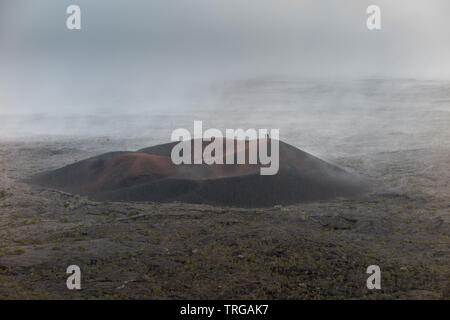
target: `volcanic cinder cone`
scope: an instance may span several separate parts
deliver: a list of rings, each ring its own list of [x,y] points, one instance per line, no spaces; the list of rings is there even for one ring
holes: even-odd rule
[[[247,207],[265,207],[280,204],[289,204],[310,201],[332,199],[338,197],[356,197],[368,191],[370,186],[364,179],[319,159],[292,146],[279,141],[279,172],[274,175],[260,175],[260,164],[188,164],[174,165],[170,157],[172,148],[179,142],[168,143],[139,150],[135,152],[116,152],[104,154],[75,163],[62,168],[35,176],[30,182],[39,185],[77,194],[88,195],[97,200],[126,201],[151,201],[168,202],[173,201]],[[245,141],[244,150],[248,150],[249,142]],[[234,152],[243,150],[237,150],[235,145]]]

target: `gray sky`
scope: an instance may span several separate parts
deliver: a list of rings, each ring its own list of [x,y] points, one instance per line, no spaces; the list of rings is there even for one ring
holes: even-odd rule
[[[118,112],[168,108],[195,102],[191,95],[196,89],[218,81],[268,75],[304,77],[351,77],[386,76],[421,78],[450,78],[450,0],[345,0],[150,0],[146,1],[128,0],[81,0],[73,1],[51,0],[0,0],[0,113],[43,113],[48,112],[73,113]],[[378,4],[382,11],[382,31],[369,31],[366,27],[366,9],[369,4]],[[71,4],[78,4],[82,11],[82,30],[70,31],[66,29],[66,7]]]

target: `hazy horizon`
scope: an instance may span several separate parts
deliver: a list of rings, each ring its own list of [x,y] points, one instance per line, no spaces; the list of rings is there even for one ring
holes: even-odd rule
[[[370,78],[377,77],[427,79],[450,79],[450,20],[446,16],[450,8],[449,1],[440,0],[411,2],[404,0],[393,3],[386,0],[372,1],[312,1],[226,0],[155,1],[141,2],[119,1],[113,3],[106,1],[44,1],[3,0],[0,7],[0,114],[54,114],[58,115],[187,112],[210,98],[205,98],[215,86],[241,79],[276,78],[312,79]],[[369,4],[379,4],[382,12],[382,31],[369,31],[366,27],[366,9]],[[82,30],[67,30],[65,24],[67,16],[66,9],[71,4],[80,5],[82,14]]]

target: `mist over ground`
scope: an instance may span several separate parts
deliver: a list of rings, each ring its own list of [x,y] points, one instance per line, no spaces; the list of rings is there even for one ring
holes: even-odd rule
[[[135,149],[169,141],[172,131],[177,128],[185,128],[193,132],[193,120],[203,120],[203,129],[218,128],[223,131],[227,128],[280,128],[280,139],[324,158],[389,151],[436,147],[440,148],[449,147],[450,135],[448,128],[450,121],[450,81],[433,81],[374,79],[347,81],[311,81],[287,79],[278,80],[262,78],[225,83],[213,89],[188,110],[172,111],[122,115],[103,113],[68,116],[64,114],[18,116],[10,115],[1,118],[0,135],[9,138],[19,137],[28,138],[32,136],[41,139],[76,137],[93,139],[100,136],[99,142],[108,139],[120,139],[137,140],[132,144],[121,147]]]
[[[316,152],[344,152],[350,143],[359,150],[410,148],[446,143],[448,135],[444,122],[449,119],[450,35],[449,2],[443,0],[423,1],[331,1],[207,0],[130,2],[126,1],[77,1],[82,13],[82,30],[66,30],[67,7],[72,1],[41,1],[5,0],[0,6],[0,137],[61,136],[99,136],[128,138],[151,137],[151,143],[168,141],[171,131],[179,127],[191,128],[194,120],[204,120],[204,127],[231,128],[281,128],[281,139]],[[366,27],[366,7],[371,4],[380,5],[382,15],[382,31],[369,31]]]

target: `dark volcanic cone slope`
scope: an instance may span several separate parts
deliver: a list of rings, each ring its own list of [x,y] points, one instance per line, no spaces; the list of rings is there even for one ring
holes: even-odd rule
[[[172,148],[176,143],[170,143],[139,150],[135,152],[114,152],[87,159],[56,170],[41,174],[33,178],[31,182],[43,186],[83,195],[88,195],[98,200],[124,201],[178,201],[192,203],[202,203],[248,207],[261,207],[310,201],[331,199],[338,197],[355,197],[369,190],[369,185],[365,180],[280,141],[280,167],[277,175],[267,176],[260,175],[260,165],[237,164],[191,165],[173,165],[170,156]],[[247,142],[242,150],[248,150],[248,140]]]

